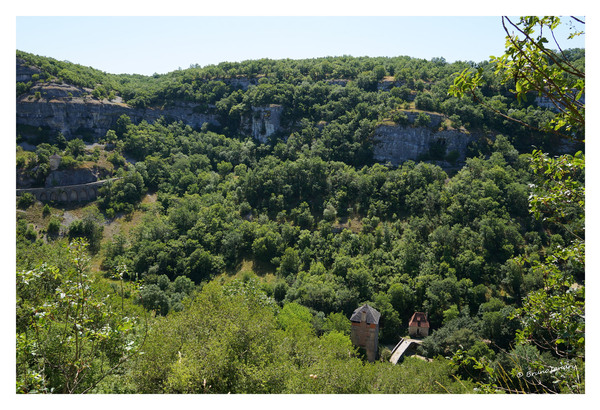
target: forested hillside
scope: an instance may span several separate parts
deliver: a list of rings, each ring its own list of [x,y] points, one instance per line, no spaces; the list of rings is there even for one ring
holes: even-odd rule
[[[87,67],[17,51],[17,58],[36,68],[28,81],[17,81],[17,98],[47,103],[41,89],[52,83],[80,87],[90,100],[116,102],[141,109],[193,104],[196,114],[214,115],[219,121],[195,127],[173,118],[135,121],[123,114],[99,140],[86,134],[66,136],[51,128],[17,127],[17,176],[32,187],[51,186],[56,175],[92,172],[97,180],[116,178],[101,187],[97,199],[86,202],[39,202],[28,192],[17,197],[17,392],[26,393],[350,393],[584,392],[584,181],[584,156],[581,152],[584,129],[559,122],[551,131],[543,126],[560,116],[536,103],[534,92],[521,99],[521,79],[499,76],[497,61],[448,63],[443,59],[329,57],[305,60],[259,60],[184,69],[153,77],[109,74]],[[373,133],[382,124],[457,130],[479,136],[468,145],[465,159],[435,144],[416,160],[393,166],[375,161]],[[381,312],[379,361],[371,364],[350,339],[350,314],[365,302]],[[389,363],[390,349],[407,333],[408,320],[414,312],[427,312],[432,329],[414,356],[396,365]],[[261,141],[248,132],[245,119],[256,115],[255,107],[281,106],[280,128]],[[477,85],[467,99],[455,90],[466,73],[478,73]],[[584,50],[566,50],[561,57],[584,73]],[[435,114],[442,118],[437,126],[430,123]],[[58,154],[60,166],[50,162]]]

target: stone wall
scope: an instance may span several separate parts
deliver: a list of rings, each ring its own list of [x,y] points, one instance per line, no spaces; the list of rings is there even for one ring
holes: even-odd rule
[[[378,338],[379,324],[369,324],[365,321],[362,322],[351,322],[351,340],[354,345],[359,346],[365,349],[367,354],[367,358],[370,362],[374,362],[376,360],[378,352]]]

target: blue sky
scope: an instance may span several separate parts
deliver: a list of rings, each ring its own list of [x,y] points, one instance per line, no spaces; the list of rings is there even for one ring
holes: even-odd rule
[[[422,58],[444,57],[447,61],[466,60],[478,62],[503,53],[505,35],[499,17],[408,17],[404,16],[388,17],[359,16],[339,17],[248,17],[65,17],[49,16],[37,17],[22,17],[16,16],[16,49],[93,67],[111,73],[135,73],[147,75],[167,72],[197,64],[203,66],[224,61],[239,61],[262,58],[305,58],[346,55],[359,56],[394,56],[405,55]],[[583,47],[583,38],[567,43],[569,47]]]

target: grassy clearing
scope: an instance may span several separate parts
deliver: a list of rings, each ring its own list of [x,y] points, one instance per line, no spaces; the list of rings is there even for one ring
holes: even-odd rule
[[[119,233],[126,236],[130,234],[134,227],[139,225],[142,220],[144,215],[146,212],[145,208],[149,205],[155,203],[157,199],[157,194],[148,194],[142,199],[140,207],[130,214],[126,215],[118,215],[113,219],[106,222],[102,243],[104,244],[112,241],[114,235]]]
[[[350,216],[352,217],[342,218],[338,219],[332,226],[333,228],[340,229],[350,229],[354,233],[360,233],[363,226],[362,221],[359,217],[355,216]]]

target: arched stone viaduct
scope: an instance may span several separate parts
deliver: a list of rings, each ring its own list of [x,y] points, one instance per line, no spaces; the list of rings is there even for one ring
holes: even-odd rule
[[[96,199],[98,195],[98,189],[107,182],[116,180],[120,178],[110,178],[112,179],[103,180],[85,184],[63,186],[48,188],[37,188],[17,189],[15,194],[20,195],[24,193],[30,193],[35,196],[36,200],[43,202],[82,202]]]

